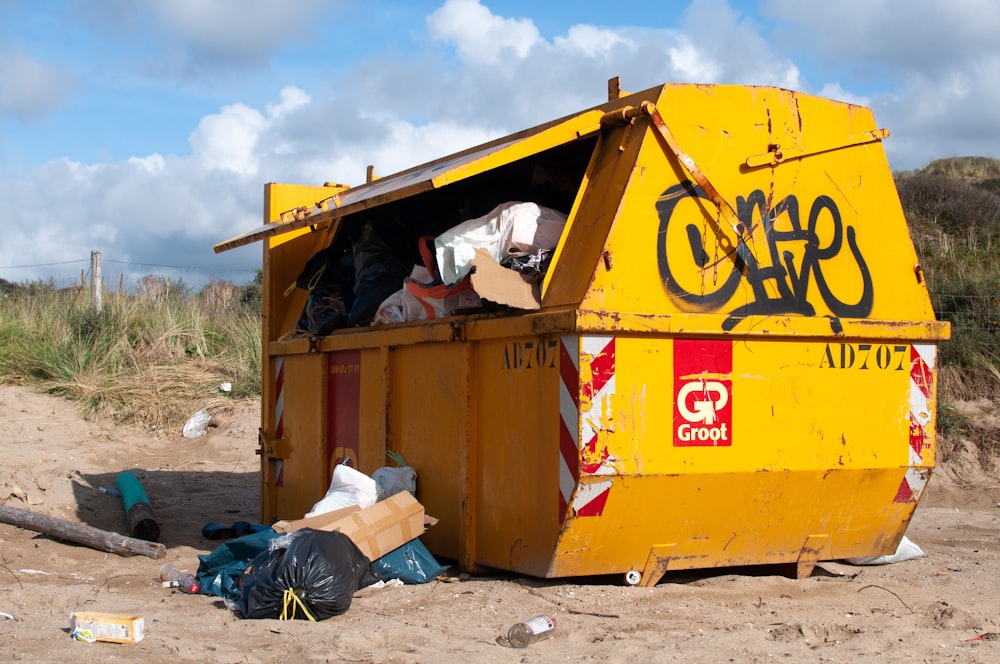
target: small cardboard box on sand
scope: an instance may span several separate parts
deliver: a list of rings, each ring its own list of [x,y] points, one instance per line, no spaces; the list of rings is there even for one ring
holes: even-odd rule
[[[307,518],[290,521],[278,521],[272,526],[278,533],[288,533],[304,528],[328,531],[338,531],[348,536],[370,560],[374,560],[420,536],[428,527],[437,523],[437,519],[426,515],[423,507],[409,492],[403,491],[363,509],[356,505]]]
[[[144,639],[144,619],[140,616],[84,611],[71,614],[71,633],[76,639],[78,631],[83,640],[92,640],[119,643],[138,643]]]

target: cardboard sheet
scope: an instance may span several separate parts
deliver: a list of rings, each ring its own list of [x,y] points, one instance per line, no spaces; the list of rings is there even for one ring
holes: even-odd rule
[[[473,288],[481,298],[500,304],[527,310],[537,310],[541,308],[539,287],[537,281],[528,276],[502,266],[484,249],[476,249],[475,257],[472,262],[473,270],[471,277]]]
[[[374,560],[418,537],[437,520],[425,514],[423,506],[408,492],[403,491],[364,509],[354,506],[307,518],[290,521],[280,521],[272,525],[276,532],[286,533],[305,528],[328,531],[339,531],[348,536],[369,559]]]

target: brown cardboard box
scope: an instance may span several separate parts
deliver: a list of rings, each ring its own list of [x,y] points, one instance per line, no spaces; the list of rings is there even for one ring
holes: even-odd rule
[[[140,616],[84,611],[72,613],[71,618],[71,633],[75,638],[78,630],[98,641],[121,643],[138,643],[144,639],[144,619]]]
[[[403,491],[364,509],[354,506],[307,518],[291,521],[280,521],[272,525],[276,532],[287,533],[304,528],[328,531],[339,531],[348,536],[369,559],[374,560],[418,537],[438,520],[426,515],[423,507],[410,493]]]
[[[471,276],[472,287],[480,297],[489,301],[525,310],[539,310],[541,305],[538,281],[516,271],[502,266],[484,249],[477,248],[472,263],[474,270]]]

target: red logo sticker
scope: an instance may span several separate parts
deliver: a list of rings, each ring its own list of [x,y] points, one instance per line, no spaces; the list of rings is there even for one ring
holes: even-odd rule
[[[330,485],[335,465],[343,463],[357,469],[359,465],[360,433],[361,351],[356,349],[330,352],[328,356],[327,459],[326,485]]]
[[[676,447],[699,446],[732,446],[732,342],[728,340],[699,340],[677,339],[674,343],[674,398],[673,443]]]

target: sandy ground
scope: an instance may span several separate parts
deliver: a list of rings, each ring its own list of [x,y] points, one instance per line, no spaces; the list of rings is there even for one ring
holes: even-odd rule
[[[1000,662],[1000,483],[957,463],[936,474],[907,535],[928,554],[917,560],[880,567],[831,566],[802,581],[790,577],[790,570],[770,568],[669,574],[655,589],[630,588],[617,578],[546,581],[510,575],[483,575],[461,581],[359,591],[347,614],[319,622],[240,619],[215,597],[183,594],[161,587],[157,575],[164,560],[194,571],[198,556],[219,545],[199,534],[205,521],[257,521],[258,484],[256,448],[257,408],[244,404],[200,439],[184,439],[179,432],[141,431],[82,420],[72,405],[16,386],[0,386],[0,503],[120,532],[127,530],[120,499],[101,493],[123,469],[144,473],[143,484],[160,519],[166,558],[122,557],[0,523],[0,635],[0,661],[61,662],[69,661],[358,662],[846,662]],[[69,633],[69,614],[85,610],[143,615],[147,637],[137,645],[76,642]],[[540,613],[552,614],[560,622],[555,637],[520,650],[503,647],[496,640],[510,624]]]

